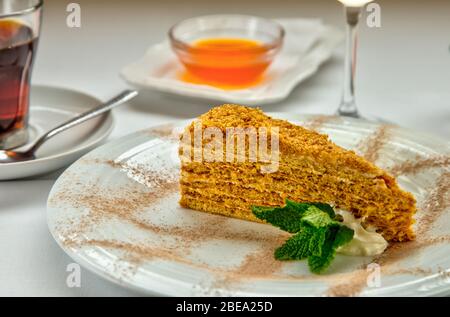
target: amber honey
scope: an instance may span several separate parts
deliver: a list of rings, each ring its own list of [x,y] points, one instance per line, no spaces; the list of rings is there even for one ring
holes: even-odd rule
[[[180,75],[183,81],[199,84],[206,84],[227,89],[242,88],[255,85],[261,81],[263,73],[268,67],[272,61],[271,54],[268,54],[269,48],[260,42],[255,40],[236,38],[211,38],[209,39],[204,39],[194,42],[181,58],[181,59],[187,71]]]

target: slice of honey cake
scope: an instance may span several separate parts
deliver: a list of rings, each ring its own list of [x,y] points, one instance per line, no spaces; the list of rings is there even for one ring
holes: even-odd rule
[[[414,221],[413,216],[416,210],[414,196],[400,189],[395,179],[386,172],[349,150],[344,149],[331,142],[327,136],[290,123],[286,121],[271,118],[258,109],[234,105],[221,105],[202,115],[185,129],[180,141],[181,175],[180,181],[181,191],[181,206],[197,210],[254,221],[260,221],[252,213],[251,206],[283,206],[286,199],[299,202],[317,202],[326,203],[351,212],[355,216],[362,219],[362,224],[374,226],[387,241],[405,241],[414,239],[414,234],[411,227]]]

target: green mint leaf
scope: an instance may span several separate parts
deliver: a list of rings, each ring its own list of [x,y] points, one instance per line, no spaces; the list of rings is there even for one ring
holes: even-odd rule
[[[252,206],[252,211],[255,216],[260,219],[264,220],[277,227],[285,231],[292,233],[297,233],[301,228],[301,221],[303,214],[309,207],[309,205],[295,204],[289,201],[286,201],[286,205],[283,207],[266,207]]]
[[[335,221],[331,218],[329,214],[314,206],[310,206],[307,211],[303,214],[301,221],[307,223],[312,226],[316,228],[339,225],[339,223]]]
[[[306,258],[310,255],[310,242],[313,238],[314,233],[315,233],[313,228],[303,227],[299,232],[290,238],[280,247],[276,249],[274,255],[277,260],[300,260]]]
[[[317,256],[313,255],[308,257],[308,265],[311,271],[312,272],[318,274],[322,273],[326,270],[333,260],[335,256],[335,251],[332,246],[332,241],[328,240],[326,240],[326,241],[322,248],[322,252],[321,256]]]
[[[287,240],[282,246],[275,250],[275,258],[279,260],[300,260],[305,258],[311,255],[315,255],[320,256],[322,253],[322,246],[325,241],[327,232],[327,228],[321,228],[317,229],[308,225],[304,225],[300,231],[296,234]]]
[[[354,230],[349,228],[344,225],[340,225],[335,237],[333,246],[336,250],[339,247],[348,243],[353,239],[354,234]]]
[[[330,228],[328,235],[322,248],[322,254],[318,255],[312,255],[308,257],[308,264],[312,272],[318,274],[323,273],[329,266],[335,257],[337,248],[351,241],[354,234],[353,230],[343,225],[337,226],[339,227]]]
[[[297,202],[287,199],[286,200],[286,206],[292,209],[294,209],[300,212],[300,213],[304,213],[311,205],[310,203],[303,203]]]
[[[287,199],[284,207],[274,207],[252,206],[252,212],[258,219],[264,220],[277,227],[283,230],[291,233],[295,233],[299,231],[302,225],[301,223],[303,215],[309,208],[314,207],[334,218],[335,214],[333,209],[330,205],[321,203],[298,203]]]
[[[335,213],[333,208],[331,205],[323,203],[316,203],[300,202],[302,203],[297,202],[287,199],[286,201],[286,205],[290,206],[291,208],[295,208],[302,211],[306,211],[309,207],[314,206],[323,211],[327,213],[330,217],[334,218],[335,217]]]
[[[336,215],[332,206],[328,204],[322,203],[311,203],[311,205],[312,205],[327,213],[330,217],[334,219]]]
[[[330,205],[322,203],[298,203],[287,199],[284,207],[264,207],[252,206],[252,211],[254,215],[260,219],[264,220],[285,231],[295,234],[290,238],[280,247],[275,250],[275,258],[279,260],[299,260],[307,258],[310,269],[313,273],[319,274],[325,271],[331,263],[335,257],[337,248],[349,242],[353,239],[354,231],[336,220],[336,215],[333,209]]]
[[[314,233],[312,237],[309,242],[309,247],[310,255],[319,256],[321,256],[323,251],[323,246],[326,240],[328,232],[328,228],[316,228],[314,229]]]

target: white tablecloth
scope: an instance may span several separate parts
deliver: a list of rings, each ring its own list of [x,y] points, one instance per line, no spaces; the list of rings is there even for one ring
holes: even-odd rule
[[[106,99],[125,86],[117,74],[122,66],[140,57],[148,45],[164,39],[166,30],[174,23],[187,17],[212,13],[243,13],[271,17],[321,17],[328,23],[343,26],[342,13],[337,1],[248,1],[232,0],[217,2],[204,0],[176,1],[80,1],[82,12],[82,28],[69,30],[65,25],[66,1],[46,1],[44,25],[33,79],[35,83],[70,87]],[[357,97],[361,112],[377,115],[405,127],[422,131],[450,139],[450,86],[449,21],[450,2],[434,0],[421,3],[406,1],[379,1],[382,9],[382,28],[369,28],[363,25],[361,29],[357,86]],[[95,295],[125,296],[135,294],[82,270],[81,288],[66,287],[67,265],[72,262],[56,244],[48,231],[46,221],[46,198],[55,180],[62,171],[26,180],[0,182],[0,295],[60,296]],[[208,110],[209,103],[199,100],[188,100],[156,93],[143,93],[136,100],[115,110],[116,126],[110,138],[115,138],[155,124],[180,118],[190,118]],[[265,111],[288,111],[302,113],[333,113],[339,101],[342,75],[342,47],[319,71],[316,75],[300,85],[286,101],[264,107]]]

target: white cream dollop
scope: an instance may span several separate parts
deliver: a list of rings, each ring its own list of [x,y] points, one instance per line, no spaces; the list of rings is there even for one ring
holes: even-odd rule
[[[345,255],[370,256],[379,255],[385,250],[388,245],[387,241],[378,233],[374,230],[370,228],[365,229],[361,223],[361,219],[356,219],[350,212],[342,210],[338,210],[337,213],[343,217],[343,224],[350,228],[354,230],[354,236],[352,240],[348,243],[338,248],[337,252]]]

